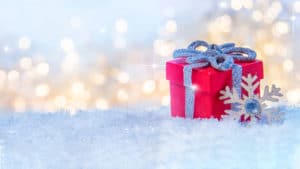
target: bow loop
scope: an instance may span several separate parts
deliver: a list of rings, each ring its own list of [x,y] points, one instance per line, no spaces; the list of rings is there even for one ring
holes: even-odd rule
[[[202,62],[207,62],[208,61],[208,57],[207,59],[206,55],[202,54],[199,53],[199,54],[187,57],[186,59],[186,63],[191,63],[189,64],[193,63]]]
[[[231,48],[235,47],[235,44],[233,43],[225,43],[221,45],[220,46],[220,47],[222,50]]]
[[[206,42],[205,41],[197,40],[199,41],[195,41],[191,43],[188,47],[188,49],[197,50],[197,48],[204,47],[207,49],[208,49],[210,45]]]
[[[236,47],[232,48],[224,49],[224,53],[225,53],[232,56],[235,60],[242,61],[252,61],[256,59],[256,52],[248,48],[239,47]]]
[[[188,49],[177,49],[173,54],[173,58],[189,57],[193,57],[201,54],[202,52],[196,50]]]

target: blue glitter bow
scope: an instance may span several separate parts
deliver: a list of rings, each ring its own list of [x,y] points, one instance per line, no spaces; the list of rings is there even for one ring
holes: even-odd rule
[[[227,43],[220,45],[213,44],[209,44],[204,41],[194,41],[189,45],[187,49],[179,49],[175,50],[173,54],[173,58],[180,58],[185,57],[187,65],[185,65],[183,70],[184,76],[185,96],[185,116],[189,118],[193,118],[194,112],[194,91],[192,87],[192,68],[200,68],[205,67],[209,65],[218,70],[223,71],[227,70],[232,69],[232,82],[233,86],[237,91],[240,96],[241,94],[241,90],[242,68],[240,65],[234,63],[235,60],[240,61],[254,61],[256,58],[256,52],[248,48],[239,47],[235,47],[235,43]],[[200,47],[206,48],[206,51],[196,50]]]

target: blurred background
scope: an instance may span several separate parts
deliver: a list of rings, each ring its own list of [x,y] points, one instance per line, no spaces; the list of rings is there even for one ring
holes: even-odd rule
[[[67,110],[74,114],[77,110],[98,109],[107,109],[112,107],[133,106],[137,105],[158,106],[169,104],[169,92],[168,83],[165,79],[165,61],[171,59],[173,50],[177,48],[184,48],[193,40],[201,39],[213,43],[235,42],[239,46],[250,47],[257,51],[259,59],[263,59],[265,68],[265,78],[264,83],[274,83],[283,88],[286,98],[290,104],[300,103],[300,69],[296,66],[300,64],[299,49],[299,43],[300,1],[284,0],[220,0],[204,1],[188,0],[184,1],[168,0],[154,0],[150,1],[130,0],[125,1],[117,0],[88,0],[84,1],[62,0],[26,0],[22,1],[14,0],[0,0],[0,95],[0,112],[54,112],[58,110]]]

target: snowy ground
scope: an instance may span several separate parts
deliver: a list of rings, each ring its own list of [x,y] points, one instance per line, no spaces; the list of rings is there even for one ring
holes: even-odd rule
[[[300,108],[285,108],[287,113],[284,124],[268,126],[260,125],[250,127],[242,127],[235,122],[228,121],[218,122],[214,120],[189,120],[170,118],[167,108],[145,112],[140,110],[121,110],[83,112],[71,117],[65,113],[45,114],[38,114],[0,115],[0,168],[9,169],[95,169],[181,169],[300,169]]]

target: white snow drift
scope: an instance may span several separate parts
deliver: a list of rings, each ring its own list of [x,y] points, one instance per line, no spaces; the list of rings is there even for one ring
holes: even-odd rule
[[[266,125],[256,125],[249,127],[244,127],[234,121],[198,120],[191,120],[175,118],[170,118],[168,108],[163,108],[159,110],[146,111],[140,110],[117,110],[103,111],[81,112],[74,116],[70,116],[65,113],[43,114],[28,113],[15,115],[0,114],[0,168],[7,169],[134,169],[218,169],[224,168],[229,169],[299,169],[300,149],[300,108],[284,108],[287,114],[284,124]]]

